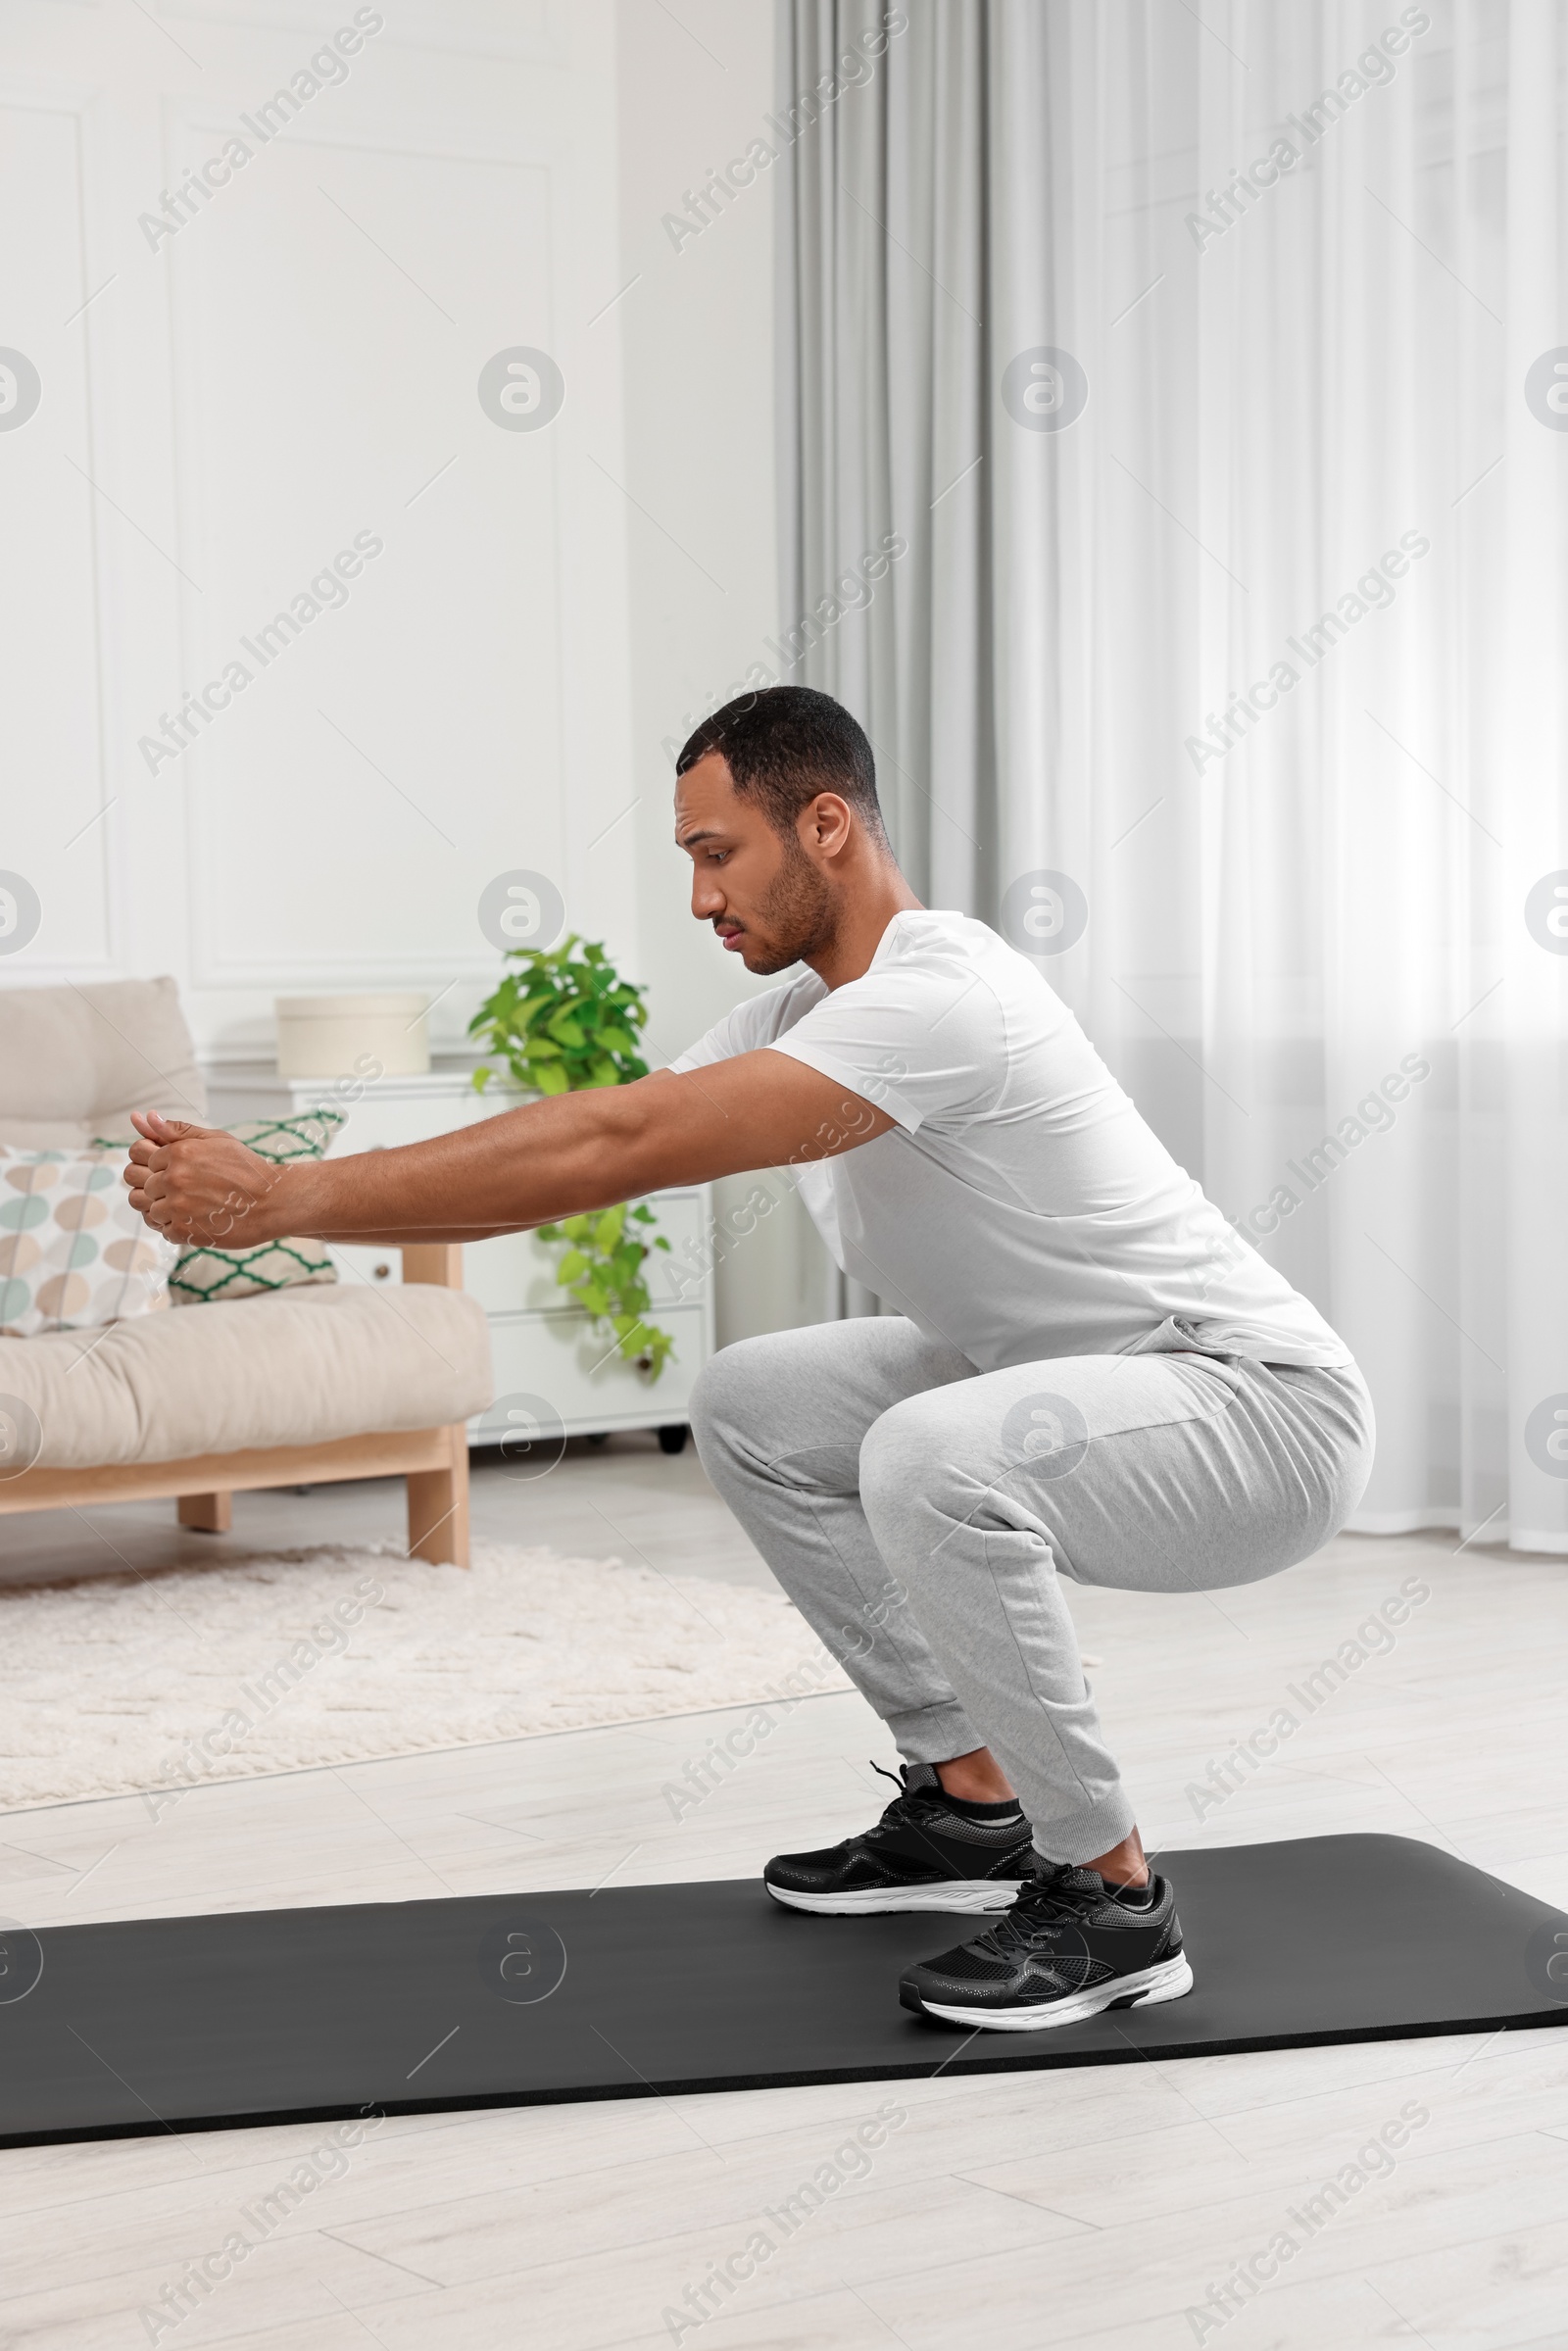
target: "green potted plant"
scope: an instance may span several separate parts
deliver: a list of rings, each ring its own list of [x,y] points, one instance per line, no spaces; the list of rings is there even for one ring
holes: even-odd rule
[[[623,1083],[649,1074],[637,1047],[647,1016],[644,988],[621,979],[600,943],[581,943],[573,933],[553,950],[517,949],[508,953],[509,970],[469,1022],[469,1034],[481,1037],[488,1059],[473,1071],[472,1084],[483,1093],[500,1063],[517,1088],[550,1096]],[[615,1350],[653,1383],[675,1346],[672,1336],[646,1321],[651,1296],[642,1268],[652,1249],[669,1249],[667,1239],[645,1230],[658,1222],[651,1208],[621,1204],[538,1227],[538,1239],[561,1249],[555,1277],[599,1327],[613,1331]]]

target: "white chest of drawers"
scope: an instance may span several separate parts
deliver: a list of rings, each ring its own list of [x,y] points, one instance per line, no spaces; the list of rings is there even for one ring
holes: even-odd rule
[[[670,1243],[670,1252],[653,1251],[643,1268],[654,1298],[649,1319],[671,1334],[676,1346],[656,1383],[618,1356],[610,1331],[595,1327],[554,1280],[558,1253],[525,1233],[471,1244],[465,1249],[465,1287],[483,1306],[490,1324],[497,1400],[469,1425],[470,1444],[494,1443],[546,1410],[567,1435],[596,1435],[626,1428],[657,1428],[669,1450],[684,1441],[691,1389],[713,1348],[711,1204],[708,1185],[693,1185],[650,1196],[659,1232]],[[526,1100],[492,1087],[482,1096],[473,1091],[466,1068],[372,1080],[364,1086],[280,1077],[272,1070],[228,1065],[208,1072],[210,1118],[224,1127],[267,1117],[304,1114],[327,1102],[347,1116],[328,1156],[400,1147],[479,1122]],[[394,1288],[402,1277],[398,1251],[332,1247],[341,1279]]]

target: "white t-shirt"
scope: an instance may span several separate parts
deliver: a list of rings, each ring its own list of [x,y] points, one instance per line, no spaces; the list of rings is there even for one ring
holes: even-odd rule
[[[873,1141],[799,1168],[800,1192],[836,1263],[931,1337],[953,1345],[983,1372],[1059,1356],[1134,1351],[1173,1315],[1193,1324],[1201,1346],[1284,1365],[1348,1365],[1352,1355],[1312,1305],[1237,1234],[1152,1133],[1036,967],[981,922],[946,910],[905,910],[891,920],[866,974],[830,993],[810,969],[737,1007],[672,1065],[678,1073],[765,1047],[793,1057],[885,1110],[898,1123]]]

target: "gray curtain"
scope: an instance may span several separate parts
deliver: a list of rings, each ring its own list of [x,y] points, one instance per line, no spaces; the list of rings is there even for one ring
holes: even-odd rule
[[[1357,1523],[1379,1531],[1447,1524],[1478,1540],[1568,1553],[1568,830],[1564,830],[1568,616],[1568,9],[1563,0],[1433,0],[1369,16],[1359,0],[779,0],[779,342],[784,630],[776,669],[841,696],[872,735],[895,849],[921,898],[988,919],[1040,964],[1167,1146],[1234,1222],[1342,1331],[1370,1379],[1380,1421],[1378,1463]]]
[[[994,366],[989,328],[1002,275],[1030,276],[1029,310],[1050,319],[1057,264],[1046,232],[1054,90],[1039,6],[999,17],[990,0],[911,0],[901,10],[862,0],[781,0],[778,123],[798,130],[779,206],[779,381],[783,653],[796,661],[789,677],[832,691],[856,710],[873,740],[891,834],[912,887],[932,902],[994,917],[1004,877],[1005,823],[998,799],[999,732],[1006,733],[1007,627],[998,610]],[[1051,673],[1060,646],[1054,578],[1043,577],[1032,659],[1039,715],[1051,726]]]
[[[1007,708],[996,600],[992,494],[995,387],[987,321],[993,304],[995,181],[1006,186],[1004,220],[1032,202],[1043,222],[1028,259],[1048,287],[1053,269],[1043,231],[1045,166],[1037,126],[1050,102],[1044,47],[1017,24],[1034,87],[1031,103],[999,108],[990,0],[918,0],[901,9],[866,0],[780,0],[777,132],[791,141],[778,209],[778,418],[782,629],[780,675],[832,692],[861,718],[876,752],[881,798],[899,861],[923,900],[995,918],[1007,856],[998,778],[999,707]],[[842,1312],[876,1311],[870,1294],[840,1280]],[[1033,657],[1045,689],[1051,612]],[[1050,791],[1035,794],[1039,814],[1051,817]]]

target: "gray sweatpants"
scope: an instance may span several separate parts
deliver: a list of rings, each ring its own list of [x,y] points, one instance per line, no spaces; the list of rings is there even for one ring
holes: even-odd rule
[[[1135,1354],[1056,1358],[981,1376],[957,1350],[929,1342],[905,1318],[871,1316],[732,1344],[705,1367],[692,1401],[693,1424],[704,1467],[792,1598],[887,1724],[907,1760],[937,1762],[988,1745],[1017,1789],[1042,1854],[1061,1862],[1092,1861],[1127,1836],[1135,1817],[1102,1737],[1058,1580],[1150,1592],[1207,1591],[1257,1581],[1310,1556],[1338,1531],[1364,1490],[1372,1462],[1373,1410],[1359,1371],[1277,1367],[1204,1349],[1201,1327],[1171,1320]]]

